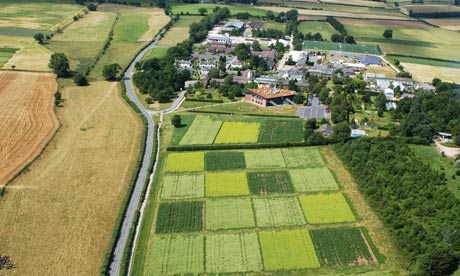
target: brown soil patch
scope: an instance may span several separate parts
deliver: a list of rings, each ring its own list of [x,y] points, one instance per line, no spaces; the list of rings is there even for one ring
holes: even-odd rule
[[[456,18],[453,18],[449,19],[426,19],[426,21],[430,22],[430,23],[438,26],[442,28],[455,31],[459,31],[460,29],[460,19]]]
[[[10,180],[17,174],[41,152],[58,127],[58,123],[53,110],[54,102],[53,96],[57,89],[57,84],[54,74],[46,74],[19,72],[0,72],[0,120],[0,168],[0,187]]]

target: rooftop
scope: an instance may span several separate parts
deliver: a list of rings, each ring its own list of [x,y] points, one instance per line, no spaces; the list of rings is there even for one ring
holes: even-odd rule
[[[249,89],[247,90],[258,95],[266,99],[270,99],[282,97],[291,96],[295,95],[296,93],[295,91],[284,89],[280,89],[268,87],[260,87],[262,88],[254,89]]]

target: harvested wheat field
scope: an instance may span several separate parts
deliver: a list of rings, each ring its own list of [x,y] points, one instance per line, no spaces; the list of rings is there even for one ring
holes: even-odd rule
[[[142,133],[142,121],[122,99],[118,83],[98,82],[86,87],[66,86],[62,91],[64,102],[57,112],[61,127],[37,160],[32,163],[28,170],[6,186],[5,194],[0,199],[0,228],[1,254],[9,256],[16,266],[15,270],[2,270],[2,275],[99,275],[104,256],[109,246],[110,239],[140,153],[140,145]]]
[[[0,120],[0,164],[0,187],[10,180],[17,174],[41,152],[58,127],[58,123],[53,110],[54,100],[53,96],[57,89],[56,79],[54,74],[29,73],[24,72],[0,72]]]

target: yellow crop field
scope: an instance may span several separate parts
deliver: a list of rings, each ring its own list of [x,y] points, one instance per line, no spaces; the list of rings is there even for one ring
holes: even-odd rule
[[[214,142],[214,143],[219,144],[224,144],[245,143],[257,143],[259,133],[260,123],[232,122],[224,122]]]
[[[190,152],[188,153],[172,153],[168,155],[166,165],[166,171],[171,172],[183,172],[204,171],[204,152]]]
[[[234,172],[230,173],[206,173],[206,195],[212,197],[226,196],[241,195],[245,195],[249,194],[249,189],[245,172],[239,172],[237,173]]]
[[[350,222],[355,221],[355,217],[350,207],[347,202],[342,193],[334,193],[330,194],[306,195],[299,196],[300,201],[306,217],[308,223],[317,224],[327,223]]]

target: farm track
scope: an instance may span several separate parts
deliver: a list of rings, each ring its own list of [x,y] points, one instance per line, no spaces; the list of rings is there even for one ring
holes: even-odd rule
[[[0,133],[0,186],[5,184],[9,181],[37,156],[43,149],[58,127],[58,122],[53,110],[53,96],[57,89],[57,83],[53,74],[45,74],[18,72],[0,72],[0,97],[2,100],[0,103],[0,129],[3,129]]]

